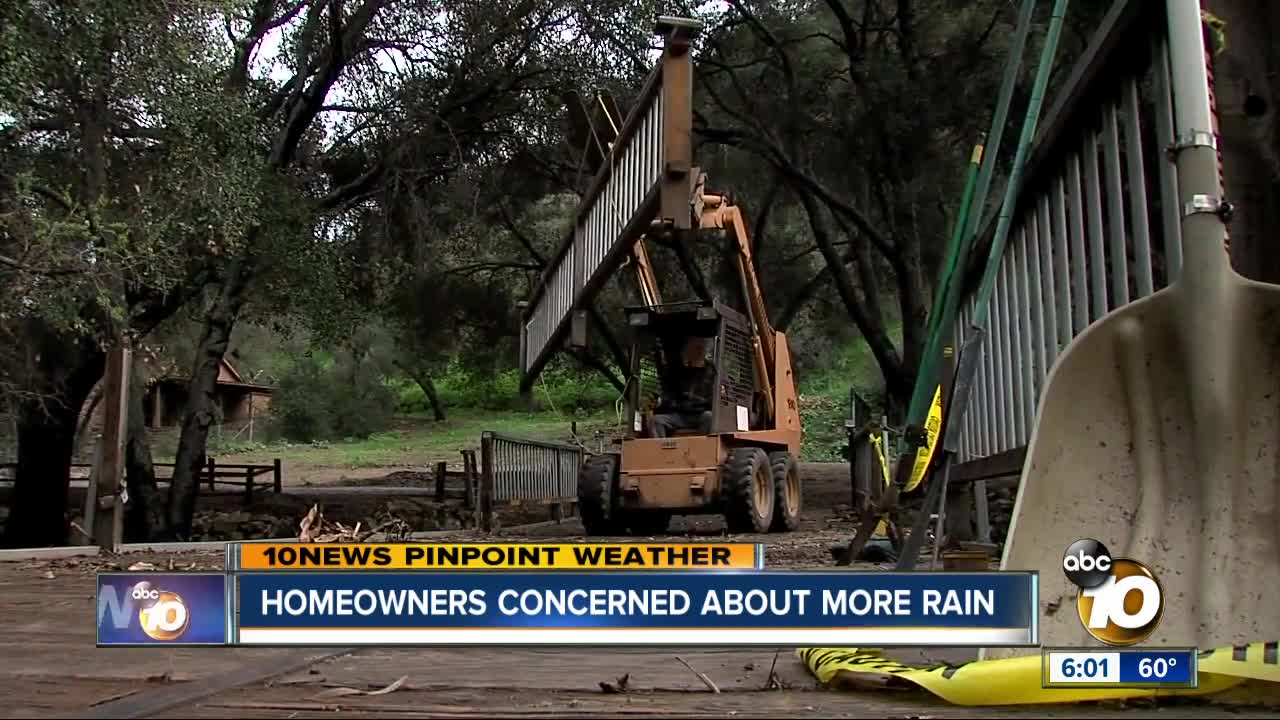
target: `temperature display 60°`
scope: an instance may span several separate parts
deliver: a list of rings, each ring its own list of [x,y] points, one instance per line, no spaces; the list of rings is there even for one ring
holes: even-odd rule
[[[1145,649],[1141,648],[1069,649],[1045,649],[1043,656],[1043,687],[1134,687],[1191,688],[1197,685],[1197,652],[1193,649]]]

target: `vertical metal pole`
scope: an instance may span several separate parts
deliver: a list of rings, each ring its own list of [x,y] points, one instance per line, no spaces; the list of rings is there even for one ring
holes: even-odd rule
[[[1084,188],[1079,154],[1072,154],[1068,166],[1068,215],[1070,223],[1070,254],[1072,310],[1071,337],[1078,335],[1090,324],[1090,306],[1088,276],[1088,261],[1085,248],[1084,211]],[[1080,155],[1088,149],[1088,137],[1087,132],[1082,141]]]
[[[1012,414],[1011,419],[1012,431],[1008,448],[1017,447],[1022,444],[1027,402],[1025,381],[1026,377],[1025,336],[1026,307],[1022,297],[1022,282],[1025,278],[1025,269],[1022,262],[1022,247],[1025,241],[1025,232],[1020,230],[1005,254],[1008,260],[1007,283],[1011,369]]]
[[[936,518],[934,540],[932,545],[931,568],[936,570],[945,529],[946,505],[949,477],[952,463],[949,452],[944,459],[940,482],[941,487],[939,493],[938,503],[936,507]]]
[[[1110,308],[1106,278],[1107,273],[1102,213],[1102,188],[1098,160],[1098,151],[1099,139],[1097,133],[1088,133],[1087,149],[1084,154],[1084,195],[1088,220],[1089,246],[1088,272],[1090,277],[1091,321],[1097,321],[1107,314]]]
[[[929,509],[936,507],[943,494],[943,483],[930,483],[920,510],[913,523],[908,537],[904,545],[896,566],[896,570],[901,571],[913,570],[919,558],[928,530],[930,515]],[[952,453],[948,452],[943,460],[945,464],[949,464],[949,459]],[[944,477],[949,471],[944,464]]]
[[[989,543],[991,538],[990,532],[989,511],[987,488],[987,483],[984,478],[973,482],[973,491],[975,500],[976,518],[976,532],[978,542]]]
[[[1129,184],[1129,203],[1132,225],[1136,290],[1139,298],[1152,294],[1154,290],[1152,262],[1150,248],[1149,213],[1146,192],[1146,173],[1143,154],[1139,97],[1136,77],[1130,77],[1125,83],[1123,94],[1125,155]]]
[[[1034,212],[1028,214],[1031,228],[1026,246],[1027,289],[1026,296],[1030,304],[1031,374],[1031,416],[1034,417],[1040,392],[1052,356],[1046,347],[1046,342],[1052,342],[1053,334],[1046,329],[1046,303],[1049,308],[1048,316],[1052,316],[1053,298],[1051,287],[1046,288],[1042,274],[1043,261],[1040,255],[1049,253],[1051,233],[1048,220],[1048,194],[1040,195],[1038,206],[1038,215]]]
[[[444,503],[446,499],[447,465],[445,462],[437,462],[435,468],[435,501],[438,503]]]
[[[1103,115],[1103,144],[1108,233],[1110,241],[1112,293],[1114,307],[1121,307],[1130,301],[1129,285],[1127,228],[1125,222],[1123,182],[1120,168],[1119,125],[1117,106],[1113,103],[1108,103]]]
[[[1068,248],[1068,238],[1066,204],[1066,190],[1064,178],[1060,175],[1055,182],[1055,190],[1053,202],[1053,222],[1052,281],[1057,299],[1055,320],[1057,335],[1051,342],[1054,349],[1050,362],[1056,361],[1057,355],[1065,349],[1073,337],[1072,324],[1072,291],[1069,274],[1070,260]]]
[[[1162,155],[1158,161],[1161,215],[1161,228],[1164,238],[1165,270],[1165,284],[1171,284],[1180,275],[1182,264],[1182,247],[1177,180],[1174,164]],[[1152,49],[1152,58],[1155,111],[1156,140],[1159,148],[1170,148],[1174,141],[1173,103],[1167,42],[1163,34],[1158,34]]]
[[[96,509],[93,532],[95,542],[99,547],[116,552],[122,543],[124,507],[121,496],[124,485],[124,457],[127,428],[128,399],[131,352],[126,340],[122,340],[108,352],[103,394],[104,426],[100,441],[102,449],[101,459],[96,475]]]
[[[282,492],[282,464],[280,458],[275,458],[273,461],[273,484],[274,492],[278,494]]]

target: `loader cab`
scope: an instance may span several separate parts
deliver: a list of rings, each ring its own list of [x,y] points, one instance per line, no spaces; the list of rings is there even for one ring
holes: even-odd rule
[[[663,400],[678,395],[682,368],[697,361],[687,356],[690,349],[701,345],[704,363],[714,375],[708,417],[701,427],[678,430],[674,435],[696,435],[741,432],[756,429],[755,395],[756,391],[752,338],[749,322],[742,314],[719,302],[693,302],[629,308],[625,311],[632,336],[626,415],[631,418],[628,435],[634,437],[652,437],[651,419],[663,404]]]

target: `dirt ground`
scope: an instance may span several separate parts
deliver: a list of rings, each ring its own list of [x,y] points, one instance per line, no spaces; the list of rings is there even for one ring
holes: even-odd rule
[[[1184,704],[1059,706],[1028,708],[962,708],[947,705],[922,692],[881,690],[853,692],[823,690],[789,649],[588,649],[578,648],[360,649],[356,650],[100,648],[94,646],[94,578],[96,571],[126,569],[138,562],[150,562],[158,569],[216,570],[222,567],[222,552],[187,552],[0,563],[0,599],[7,631],[0,639],[0,717],[202,717],[219,718],[398,717],[482,718],[641,716],[688,718],[759,717],[872,717],[876,718],[1142,716],[1174,717],[1275,716],[1260,710]],[[671,539],[760,541],[768,544],[768,568],[830,568],[829,544],[848,538],[853,525],[845,515],[830,509],[847,501],[847,479],[833,468],[817,475],[806,472],[808,509],[801,531],[782,535],[726,537],[711,518],[676,524]],[[581,537],[576,522],[496,532],[493,539],[569,539]],[[890,655],[906,662],[958,662],[971,658],[971,650],[889,650]],[[475,539],[474,533],[461,531],[438,540]],[[705,674],[720,692],[713,692],[694,672]]]

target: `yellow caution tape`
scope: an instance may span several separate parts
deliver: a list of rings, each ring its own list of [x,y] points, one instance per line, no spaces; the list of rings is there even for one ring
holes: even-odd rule
[[[883,478],[884,486],[887,490],[891,482],[889,467],[886,457],[883,450],[881,437],[877,434],[871,434],[870,439],[883,472]],[[885,519],[881,517],[872,536],[882,538],[887,537],[888,533],[887,525]]]
[[[925,426],[927,441],[925,445],[917,450],[912,473],[903,492],[909,492],[915,489],[923,479],[926,471],[933,456],[942,421],[942,410],[941,385],[935,391],[935,392]]]
[[[858,648],[843,649],[823,648],[798,649],[797,654],[821,684],[837,687],[865,688],[874,685],[889,687],[919,687],[952,704],[973,706],[1046,704],[1178,696],[1203,696],[1230,690],[1249,681],[1280,683],[1280,664],[1276,663],[1275,643],[1255,643],[1245,646],[1223,647],[1201,653],[1198,662],[1198,687],[1193,689],[1085,688],[1042,688],[1042,657],[1037,655],[925,667],[911,667],[882,656],[878,649]]]
[[[891,483],[889,465],[883,449],[881,437],[877,434],[871,434],[870,440],[876,453],[876,455],[883,472],[884,487],[888,488]]]

